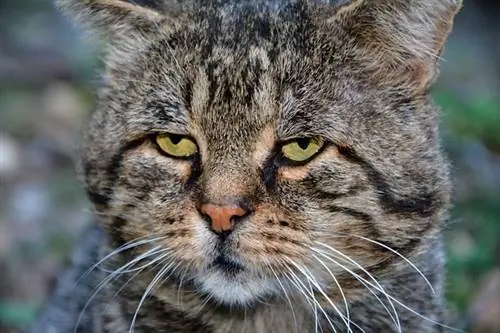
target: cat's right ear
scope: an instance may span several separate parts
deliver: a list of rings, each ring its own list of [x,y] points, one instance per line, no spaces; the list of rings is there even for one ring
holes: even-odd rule
[[[329,32],[334,27],[338,34],[334,38],[338,39],[341,34],[346,43],[342,47],[344,51],[350,53],[349,58],[368,69],[371,76],[377,83],[408,87],[417,93],[426,92],[433,82],[437,74],[437,69],[444,43],[452,27],[454,18],[461,7],[463,0],[338,0],[332,5],[330,0],[328,5],[322,6],[315,17],[321,24],[325,24]]]
[[[107,38],[109,42],[113,44],[135,40],[146,39],[152,35],[157,35],[175,27],[178,21],[172,13],[166,14],[165,12],[136,5],[126,1],[118,0],[56,0],[56,5],[66,14],[71,17],[84,27],[89,32],[98,34],[100,37]]]

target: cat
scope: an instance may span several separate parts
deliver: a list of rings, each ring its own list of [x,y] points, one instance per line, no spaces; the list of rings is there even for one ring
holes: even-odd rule
[[[104,80],[82,144],[79,169],[102,234],[92,276],[96,286],[80,311],[92,314],[90,319],[71,323],[84,332],[122,333],[339,332],[439,332],[447,330],[443,299],[444,263],[441,234],[450,200],[449,168],[439,143],[438,110],[428,93],[436,77],[440,55],[462,1],[458,0],[246,1],[212,0],[158,1],[148,6],[117,0],[58,0],[58,7],[100,38],[106,46]]]

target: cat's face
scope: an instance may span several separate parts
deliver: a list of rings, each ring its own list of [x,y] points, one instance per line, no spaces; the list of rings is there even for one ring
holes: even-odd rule
[[[388,247],[407,256],[420,246],[422,240],[437,234],[448,200],[447,169],[439,151],[436,112],[426,93],[434,68],[433,57],[414,58],[404,52],[393,60],[389,52],[381,56],[369,52],[383,46],[365,41],[369,34],[359,32],[357,24],[349,24],[350,10],[372,18],[373,14],[358,1],[360,8],[343,7],[338,20],[315,21],[311,16],[319,13],[302,4],[286,6],[278,14],[272,10],[257,16],[252,10],[201,8],[183,16],[176,25],[165,28],[161,19],[154,34],[144,26],[133,27],[136,46],[115,44],[109,57],[106,82],[86,136],[82,157],[82,169],[88,191],[111,238],[119,244],[141,239],[152,239],[147,248],[138,250],[137,255],[153,248],[159,250],[146,259],[165,263],[165,275],[193,284],[201,292],[227,305],[246,305],[268,295],[283,294],[283,284],[331,286],[333,274],[341,281],[352,279],[345,269],[390,269],[392,262],[400,259]],[[149,19],[157,18],[158,13],[141,9]],[[117,5],[113,10],[135,10],[133,6]],[[443,13],[455,12],[455,7],[443,8]],[[442,36],[446,35],[448,27],[439,26]],[[176,158],[176,149],[186,150]]]

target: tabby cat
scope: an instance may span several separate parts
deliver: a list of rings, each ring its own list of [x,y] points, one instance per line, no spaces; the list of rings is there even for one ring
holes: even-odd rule
[[[440,332],[446,330],[443,302],[443,260],[441,230],[448,211],[450,186],[447,163],[441,151],[438,134],[438,111],[428,92],[437,74],[436,66],[453,19],[461,5],[461,0],[347,0],[327,1],[299,0],[211,0],[159,1],[147,5],[117,0],[58,0],[58,5],[106,43],[104,81],[81,149],[80,172],[104,235],[99,242],[100,257],[91,274],[98,284],[79,310],[92,315],[71,323],[83,332],[136,333],[407,332]]]

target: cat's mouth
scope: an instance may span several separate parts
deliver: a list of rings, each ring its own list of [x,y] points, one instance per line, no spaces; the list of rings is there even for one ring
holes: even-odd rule
[[[239,273],[244,269],[243,265],[232,259],[226,255],[224,254],[219,254],[213,261],[211,265],[211,267],[221,270],[228,274],[233,275]]]
[[[233,309],[236,307],[242,306],[247,309],[254,306],[256,301],[268,295],[274,295],[276,291],[274,283],[256,276],[250,267],[246,267],[244,263],[240,262],[237,257],[228,254],[218,253],[209,264],[204,271],[200,272],[193,277],[193,284],[197,292],[203,295],[202,298],[208,298],[214,300],[217,306],[227,306]]]

